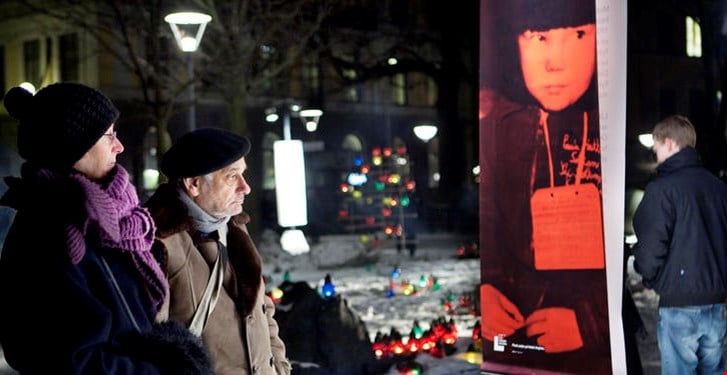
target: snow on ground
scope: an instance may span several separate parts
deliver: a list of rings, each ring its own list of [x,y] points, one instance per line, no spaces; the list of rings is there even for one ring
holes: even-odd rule
[[[451,294],[458,302],[461,297],[470,296],[478,290],[480,275],[479,259],[456,259],[456,248],[472,240],[468,237],[449,234],[418,235],[416,251],[412,257],[405,248],[397,252],[394,240],[383,240],[379,247],[367,250],[358,236],[348,235],[322,237],[319,243],[312,244],[310,253],[294,256],[290,256],[280,250],[273,236],[265,237],[258,246],[265,259],[265,274],[272,277],[270,284],[274,286],[282,282],[285,272],[289,273],[290,281],[305,281],[313,287],[320,287],[326,274],[330,274],[336,293],[344,298],[350,307],[366,325],[371,341],[377,332],[388,333],[394,328],[406,337],[411,330],[416,319],[425,331],[432,321],[441,317],[454,320],[458,330],[457,354],[441,359],[421,354],[416,360],[424,366],[426,374],[479,374],[479,366],[465,361],[456,355],[464,353],[471,341],[472,329],[478,317],[459,307],[456,314],[448,315],[442,304]],[[437,279],[440,289],[425,288],[410,296],[403,295],[398,287],[405,280],[417,285],[422,276]],[[393,279],[397,285],[395,296],[387,297],[386,291],[395,268],[400,269],[400,276]]]
[[[442,302],[451,293],[458,298],[477,290],[480,277],[479,259],[456,259],[456,247],[465,239],[449,235],[420,236],[416,252],[412,258],[406,250],[399,252],[395,249],[394,242],[383,241],[380,248],[366,251],[356,236],[329,236],[313,248],[311,253],[290,257],[281,255],[273,259],[266,259],[265,273],[272,276],[273,286],[282,281],[285,271],[289,272],[291,281],[306,281],[312,286],[321,286],[325,274],[330,274],[337,293],[347,300],[349,305],[365,322],[372,341],[377,330],[389,332],[393,326],[403,334],[408,334],[415,320],[428,327],[430,321],[441,316],[449,318],[442,306]],[[391,298],[385,295],[395,267],[400,270],[400,276],[394,279],[398,287],[405,280],[417,285],[421,277],[428,278],[435,277],[440,285],[439,291],[426,288],[411,296],[402,295],[396,287],[397,294]],[[470,334],[476,317],[470,314],[452,315],[463,335]],[[267,253],[266,242],[259,246]]]

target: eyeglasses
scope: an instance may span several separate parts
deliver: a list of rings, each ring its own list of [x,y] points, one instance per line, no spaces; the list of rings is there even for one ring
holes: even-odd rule
[[[112,133],[106,133],[102,135],[109,138],[112,143],[113,142],[117,140],[117,132],[115,131],[110,132]]]

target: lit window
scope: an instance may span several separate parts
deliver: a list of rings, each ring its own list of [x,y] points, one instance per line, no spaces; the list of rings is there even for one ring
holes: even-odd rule
[[[702,57],[701,38],[701,31],[699,23],[695,21],[692,17],[687,16],[685,20],[686,30],[686,50],[687,56],[692,57]]]
[[[721,107],[722,98],[722,94],[721,90],[718,90],[716,93],[716,100],[718,108],[720,105]]]
[[[318,93],[320,86],[320,73],[318,63],[314,58],[309,58],[305,60],[303,71],[303,76],[305,88],[308,90],[309,94],[314,96]]]
[[[401,73],[396,73],[392,78],[392,100],[394,104],[399,105],[406,105],[406,79],[405,75]]]
[[[344,95],[345,99],[351,102],[358,102],[360,97],[360,88],[358,84],[349,87],[345,89]],[[344,69],[342,72],[342,76],[347,80],[353,81],[357,79],[358,75],[357,71],[353,69]]]
[[[5,47],[1,45],[0,46],[0,92],[4,93],[6,92],[5,81]]]
[[[273,144],[280,139],[277,134],[270,132],[266,132],[263,136],[262,149],[263,167],[262,186],[263,190],[275,190],[275,180],[274,161]]]
[[[415,106],[427,106],[431,107],[436,104],[437,90],[436,82],[430,77],[421,73],[410,73],[407,77],[408,91],[407,104]]]
[[[23,57],[24,81],[28,81],[39,87],[42,81],[41,72],[41,57],[40,55],[41,51],[40,40],[34,39],[35,40],[30,40],[23,43]]]
[[[352,80],[357,78],[357,71],[353,69],[343,69],[342,74],[346,79]]]
[[[59,36],[59,49],[60,81],[78,81],[80,77],[79,73],[80,59],[78,35],[75,33],[70,33]]]
[[[259,49],[261,57],[266,60],[268,60],[272,59],[274,55],[277,51],[276,50],[273,46],[269,45],[261,45]]]

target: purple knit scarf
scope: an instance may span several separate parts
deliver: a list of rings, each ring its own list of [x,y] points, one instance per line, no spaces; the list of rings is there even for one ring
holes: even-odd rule
[[[118,250],[130,255],[141,278],[145,282],[148,293],[157,310],[161,307],[169,287],[165,276],[150,250],[154,240],[155,226],[152,217],[146,208],[140,206],[135,189],[129,180],[128,172],[119,164],[111,170],[103,185],[91,180],[81,173],[73,173],[64,178],[44,169],[38,170],[38,176],[52,181],[58,178],[63,179],[80,189],[84,196],[83,210],[77,218],[66,223],[65,231],[67,249],[72,264],[78,264],[86,253],[86,242],[97,245],[103,249]]]

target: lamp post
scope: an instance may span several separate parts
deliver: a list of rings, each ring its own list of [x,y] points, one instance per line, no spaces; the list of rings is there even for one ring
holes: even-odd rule
[[[170,26],[176,41],[181,51],[187,53],[186,60],[188,79],[189,77],[188,90],[188,98],[190,102],[190,107],[188,113],[188,131],[193,131],[196,127],[194,69],[192,57],[192,53],[197,50],[201,42],[206,26],[213,19],[209,15],[197,12],[177,12],[166,15],[164,19]]]
[[[323,112],[319,109],[301,109],[300,105],[287,99],[278,105],[265,109],[265,118],[267,122],[276,122],[282,114],[283,122],[283,140],[274,142],[274,163],[278,224],[284,228],[288,228],[281,235],[281,246],[283,250],[293,254],[297,254],[309,251],[309,246],[302,231],[296,228],[307,224],[307,201],[303,145],[302,141],[291,139],[291,117],[300,117],[309,131],[314,131]]]

